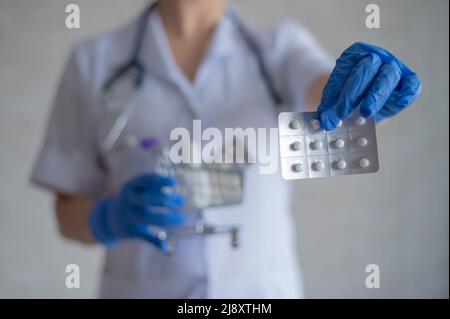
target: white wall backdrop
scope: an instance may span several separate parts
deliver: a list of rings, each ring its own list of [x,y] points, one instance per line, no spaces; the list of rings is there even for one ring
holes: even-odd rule
[[[296,199],[293,205],[298,225],[299,257],[303,266],[307,297],[348,298],[352,297],[369,298],[449,298],[448,221],[449,113],[448,17],[449,3],[445,0],[399,0],[395,1],[327,0],[237,0],[237,4],[247,16],[263,23],[271,23],[290,17],[308,27],[328,50],[336,56],[352,42],[367,41],[387,48],[399,56],[422,76],[424,89],[420,100],[410,109],[380,128],[378,134],[381,171],[371,175],[296,182]],[[128,21],[145,5],[146,0],[72,0],[0,0],[0,298],[21,297],[95,297],[102,253],[100,248],[88,248],[63,240],[58,234],[52,211],[52,198],[49,194],[31,186],[27,180],[42,138],[57,80],[71,46],[76,40],[103,32]],[[81,29],[74,31],[65,28],[65,5],[76,2],[81,8]],[[65,265],[76,262],[81,268],[81,288],[69,290],[64,287]],[[365,6],[375,2],[381,6],[381,30],[365,29]],[[381,288],[368,290],[364,285],[365,265],[377,263],[381,269]]]

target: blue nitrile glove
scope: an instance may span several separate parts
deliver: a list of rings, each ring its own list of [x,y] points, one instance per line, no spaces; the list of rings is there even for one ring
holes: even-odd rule
[[[347,48],[338,59],[329,80],[324,89],[320,105],[318,109],[322,125],[327,131],[335,128],[341,119],[347,118],[353,110],[359,106],[361,115],[365,117],[375,116],[377,122],[395,115],[406,108],[417,98],[421,91],[421,82],[418,76],[389,52],[376,46],[358,42]]]
[[[166,241],[160,239],[150,231],[149,226],[154,225],[165,227],[180,224],[185,222],[186,218],[184,214],[178,211],[185,203],[185,199],[181,195],[175,194],[167,194],[162,189],[166,187],[172,187],[176,184],[174,178],[168,178],[157,175],[143,175],[132,179],[126,184],[118,195],[103,199],[97,202],[89,216],[89,223],[93,234],[96,239],[107,246],[109,246],[121,239],[126,239],[137,238],[145,240],[155,245],[164,252],[168,252],[169,247]]]

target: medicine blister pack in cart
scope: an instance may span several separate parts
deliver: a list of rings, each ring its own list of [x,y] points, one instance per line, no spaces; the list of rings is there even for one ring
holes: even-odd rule
[[[379,166],[378,159],[375,124],[374,118],[364,118],[356,110],[350,117],[341,121],[336,129],[326,132],[321,126],[317,112],[283,112],[279,114],[279,133],[282,176],[285,180],[316,178],[322,177],[372,173],[378,171]]]

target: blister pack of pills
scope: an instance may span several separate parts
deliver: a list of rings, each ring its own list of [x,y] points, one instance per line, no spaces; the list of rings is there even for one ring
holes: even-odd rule
[[[364,118],[356,110],[350,117],[341,121],[336,129],[326,132],[321,126],[317,112],[283,112],[279,114],[279,139],[282,175],[285,180],[304,179],[370,173],[376,172],[379,168],[376,137],[375,122],[373,118]]]

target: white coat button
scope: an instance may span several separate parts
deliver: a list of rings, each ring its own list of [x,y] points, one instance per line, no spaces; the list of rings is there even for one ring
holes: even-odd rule
[[[138,136],[132,135],[131,134],[126,137],[126,142],[127,146],[131,148],[136,147],[139,143],[139,141],[137,137]]]

